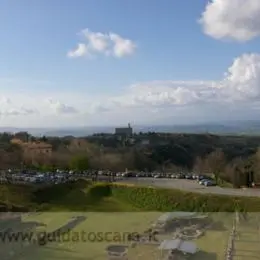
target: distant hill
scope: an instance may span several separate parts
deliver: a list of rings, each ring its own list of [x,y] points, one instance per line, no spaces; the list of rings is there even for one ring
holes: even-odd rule
[[[149,132],[147,131],[156,132],[183,133],[209,133],[222,135],[226,134],[243,135],[241,134],[250,135],[260,135],[260,121],[254,120],[256,121],[237,121],[214,123],[197,124],[183,125],[158,125],[144,126],[138,125],[133,127],[135,132]],[[98,127],[92,126],[90,127],[52,128],[22,128],[4,127],[0,127],[0,132],[13,132],[26,131],[33,135],[38,136],[44,135],[47,136],[59,136],[59,137],[71,135],[77,137],[91,135],[95,133],[114,133],[114,129],[118,126],[110,126]]]
[[[91,135],[94,133],[102,133],[100,132],[107,133],[113,133],[115,128],[111,127],[85,127],[65,128],[22,128],[4,127],[0,127],[0,132],[9,132],[13,133],[22,131],[26,131],[35,136],[44,136],[42,135],[49,136],[60,136],[58,137],[67,136],[73,136],[78,137],[82,136]]]

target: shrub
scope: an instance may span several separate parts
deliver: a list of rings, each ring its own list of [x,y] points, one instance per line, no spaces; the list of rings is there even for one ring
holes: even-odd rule
[[[213,212],[221,212],[248,211],[256,212],[260,210],[260,198],[252,197],[237,197],[220,195],[210,194],[204,194],[173,190],[142,187],[134,187],[118,185],[114,184],[112,190],[113,196],[138,208],[150,211],[171,211],[176,210],[180,211]]]
[[[0,201],[1,201],[5,204],[9,205],[10,204],[21,205],[26,206],[31,203],[32,197],[33,197],[32,190],[33,190],[31,186],[20,185],[14,184],[0,184]]]
[[[47,203],[52,201],[56,201],[62,199],[62,200],[69,195],[71,191],[76,190],[80,190],[86,188],[90,185],[90,182],[83,180],[77,180],[79,181],[68,183],[61,183],[56,185],[52,185],[45,187],[40,188],[35,191],[34,194],[34,201],[37,203]]]
[[[88,193],[89,196],[94,199],[102,199],[104,197],[110,196],[112,194],[111,191],[111,185],[107,184],[95,184],[89,188]]]

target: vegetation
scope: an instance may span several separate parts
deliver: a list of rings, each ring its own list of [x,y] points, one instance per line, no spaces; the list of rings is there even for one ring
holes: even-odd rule
[[[88,169],[89,166],[88,161],[88,157],[85,155],[80,155],[73,157],[70,162],[70,169],[77,171],[83,171],[87,169]]]
[[[131,185],[123,185],[103,183],[93,183],[83,180],[72,183],[61,184],[37,188],[28,186],[10,185],[0,185],[0,191],[1,211],[20,209],[26,210],[49,211],[65,210],[74,211],[184,211],[207,212],[232,212],[237,211],[258,212],[260,209],[260,198],[250,197],[238,197],[219,195],[194,193],[176,190],[159,189],[144,187],[138,187]]]
[[[130,138],[120,138],[116,135],[102,134],[79,138],[69,137],[71,136],[61,138],[55,137],[47,137],[37,138],[32,136],[25,132],[21,132],[14,135],[6,133],[0,134],[0,169],[17,168],[25,168],[42,170],[65,169],[70,169],[82,171],[88,169],[108,169],[114,171],[125,171],[126,168],[130,170],[169,172],[187,172],[194,171],[197,173],[212,173],[220,186],[226,183],[231,183],[235,187],[247,186],[249,173],[253,173],[255,182],[260,182],[260,146],[260,137],[256,136],[219,136],[207,134],[177,134],[155,133],[143,133],[135,134]],[[25,154],[19,146],[11,143],[11,138],[18,138],[23,141],[38,141],[45,142],[51,145],[53,149],[52,153],[47,156],[39,155],[34,155],[33,158]],[[142,141],[148,141],[149,144],[143,144]]]
[[[125,187],[121,185],[115,185],[112,190],[115,197],[140,209],[151,211],[167,211],[210,212],[223,212],[248,211],[257,212],[260,208],[260,199],[253,197],[239,197],[209,194],[204,194],[188,192],[177,190],[159,189],[144,187],[139,187],[129,186]]]

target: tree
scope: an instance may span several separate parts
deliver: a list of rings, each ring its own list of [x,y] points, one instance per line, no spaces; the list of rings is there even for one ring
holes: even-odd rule
[[[30,138],[30,134],[27,132],[22,131],[20,132],[15,133],[14,137],[19,139],[24,142],[28,142],[29,138]]]
[[[255,182],[258,183],[260,182],[260,148],[258,148],[255,154],[255,155],[252,156],[253,164],[253,170],[255,174],[254,173]]]
[[[48,140],[46,136],[42,136],[40,139],[40,141],[45,142],[49,141]]]
[[[244,158],[240,157],[236,157],[232,162],[228,164],[225,171],[227,179],[232,183],[234,187],[238,188],[242,186],[251,187],[254,181],[254,162],[253,157]]]
[[[231,175],[231,181],[234,187],[236,188],[240,188],[240,187],[245,185],[245,167],[246,161],[241,158],[235,158],[232,163],[232,167],[230,171]]]
[[[217,183],[218,183],[220,179],[220,175],[224,172],[226,164],[226,159],[224,154],[222,150],[218,149],[210,153],[206,158],[206,163],[208,167],[208,168],[214,175],[214,177]]]
[[[55,168],[50,165],[44,164],[40,166],[39,170],[43,172],[50,172],[54,170],[54,169]]]
[[[48,159],[50,160],[48,164],[54,168],[61,169],[66,169],[70,168],[70,163],[73,157],[72,154],[64,152],[53,152],[50,158]]]
[[[207,163],[203,158],[199,157],[198,156],[195,160],[194,167],[193,165],[193,170],[197,173],[204,173],[208,171],[208,168]]]
[[[255,164],[254,157],[251,156],[249,157],[245,160],[244,167],[244,171],[245,175],[244,178],[246,186],[251,187],[255,180],[254,176],[255,170]]]
[[[6,132],[2,133],[0,133],[0,143],[10,143],[11,139],[12,139],[12,135]]]
[[[80,155],[73,157],[70,162],[70,166],[69,164],[71,170],[82,171],[87,170],[89,167],[89,161],[87,156],[83,155]]]

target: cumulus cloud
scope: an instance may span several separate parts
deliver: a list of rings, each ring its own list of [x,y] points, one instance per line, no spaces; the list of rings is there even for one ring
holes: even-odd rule
[[[60,114],[74,114],[78,112],[76,108],[72,106],[62,103],[59,101],[55,101],[51,99],[47,99],[47,101],[49,104],[51,108],[55,113]]]
[[[22,108],[18,108],[2,109],[0,111],[0,115],[3,116],[27,116],[32,115],[38,112],[37,111],[36,109],[33,109],[21,107]]]
[[[84,56],[88,55],[88,49],[87,45],[83,43],[79,43],[77,47],[74,49],[68,52],[68,57],[73,58],[81,57]]]
[[[227,39],[239,41],[241,42],[250,40],[260,35],[260,0],[215,0],[209,2],[206,7],[199,20],[199,21],[203,28],[204,33],[216,39]]]
[[[17,103],[13,103],[9,97],[5,96],[0,96],[0,116],[6,116],[4,117],[13,116],[26,116],[35,114],[38,112],[36,108],[29,108],[27,107],[20,103],[22,102]]]
[[[113,33],[112,33],[110,34],[109,35],[110,39],[114,44],[113,48],[113,52],[114,56],[121,58],[122,57],[133,54],[136,48],[136,46],[134,42],[128,39],[125,39],[118,35]]]
[[[85,42],[78,44],[77,48],[68,52],[67,56],[72,58],[83,57],[92,57],[97,54],[102,54],[108,56],[113,56],[119,58],[132,55],[136,49],[136,44],[131,40],[114,33],[109,33],[93,32],[88,29],[85,29],[80,32],[80,36],[82,36]]]
[[[60,114],[73,113],[77,112],[86,115],[94,115],[106,113],[107,116],[117,113],[121,113],[130,111],[134,114],[139,116],[143,113],[144,119],[149,115],[148,110],[152,118],[156,114],[164,113],[168,111],[177,111],[177,109],[190,109],[190,113],[202,107],[207,107],[207,111],[216,111],[216,108],[221,106],[234,111],[234,107],[239,106],[256,111],[256,108],[260,108],[260,54],[251,53],[240,56],[234,59],[230,66],[219,81],[178,81],[170,80],[166,81],[162,80],[160,81],[140,82],[126,87],[121,95],[108,95],[100,97],[93,97],[81,94],[73,97],[69,96],[61,102],[50,101],[49,103],[53,110]],[[71,106],[65,105],[71,103]]]
[[[253,115],[257,116],[260,111],[260,54],[254,53],[248,53],[235,58],[219,81],[183,81],[167,80],[144,82],[138,82],[121,90],[121,94],[115,95],[104,94],[101,96],[92,96],[85,92],[78,93],[75,91],[70,93],[63,91],[52,92],[52,98],[48,99],[44,97],[44,93],[32,92],[23,95],[9,92],[3,92],[0,100],[7,100],[12,97],[11,103],[5,102],[0,102],[0,108],[1,122],[10,125],[14,122],[18,122],[20,115],[30,115],[32,123],[41,125],[50,124],[56,125],[65,124],[71,124],[78,125],[82,122],[93,124],[108,124],[122,123],[126,121],[145,123],[155,118],[162,121],[162,117],[172,117],[176,118],[176,122],[182,122],[185,120],[189,122],[204,119],[212,120],[213,118],[222,119],[243,117],[241,119],[246,119]],[[65,120],[56,120],[64,117],[62,116],[67,116]],[[20,119],[19,124],[23,123],[24,120]]]
[[[0,105],[7,105],[11,104],[11,102],[10,98],[3,96],[1,97],[0,98]]]
[[[104,53],[109,50],[110,41],[109,43],[110,38],[108,34],[104,34],[99,32],[93,32],[88,29],[84,29],[81,33],[84,36],[88,43],[89,48],[93,51]]]
[[[224,75],[222,80],[218,81],[157,81],[138,83],[128,87],[123,95],[112,97],[101,103],[103,107],[105,105],[107,110],[114,110],[123,108],[144,108],[146,107],[155,108],[183,106],[198,106],[204,104],[229,104],[233,102],[238,102],[237,105],[247,102],[251,104],[255,102],[260,102],[260,54],[245,54],[235,59]]]
[[[229,68],[226,77],[219,86],[223,92],[224,92],[234,100],[250,100],[248,101],[256,100],[260,100],[260,54],[244,54],[234,60],[233,64]]]

